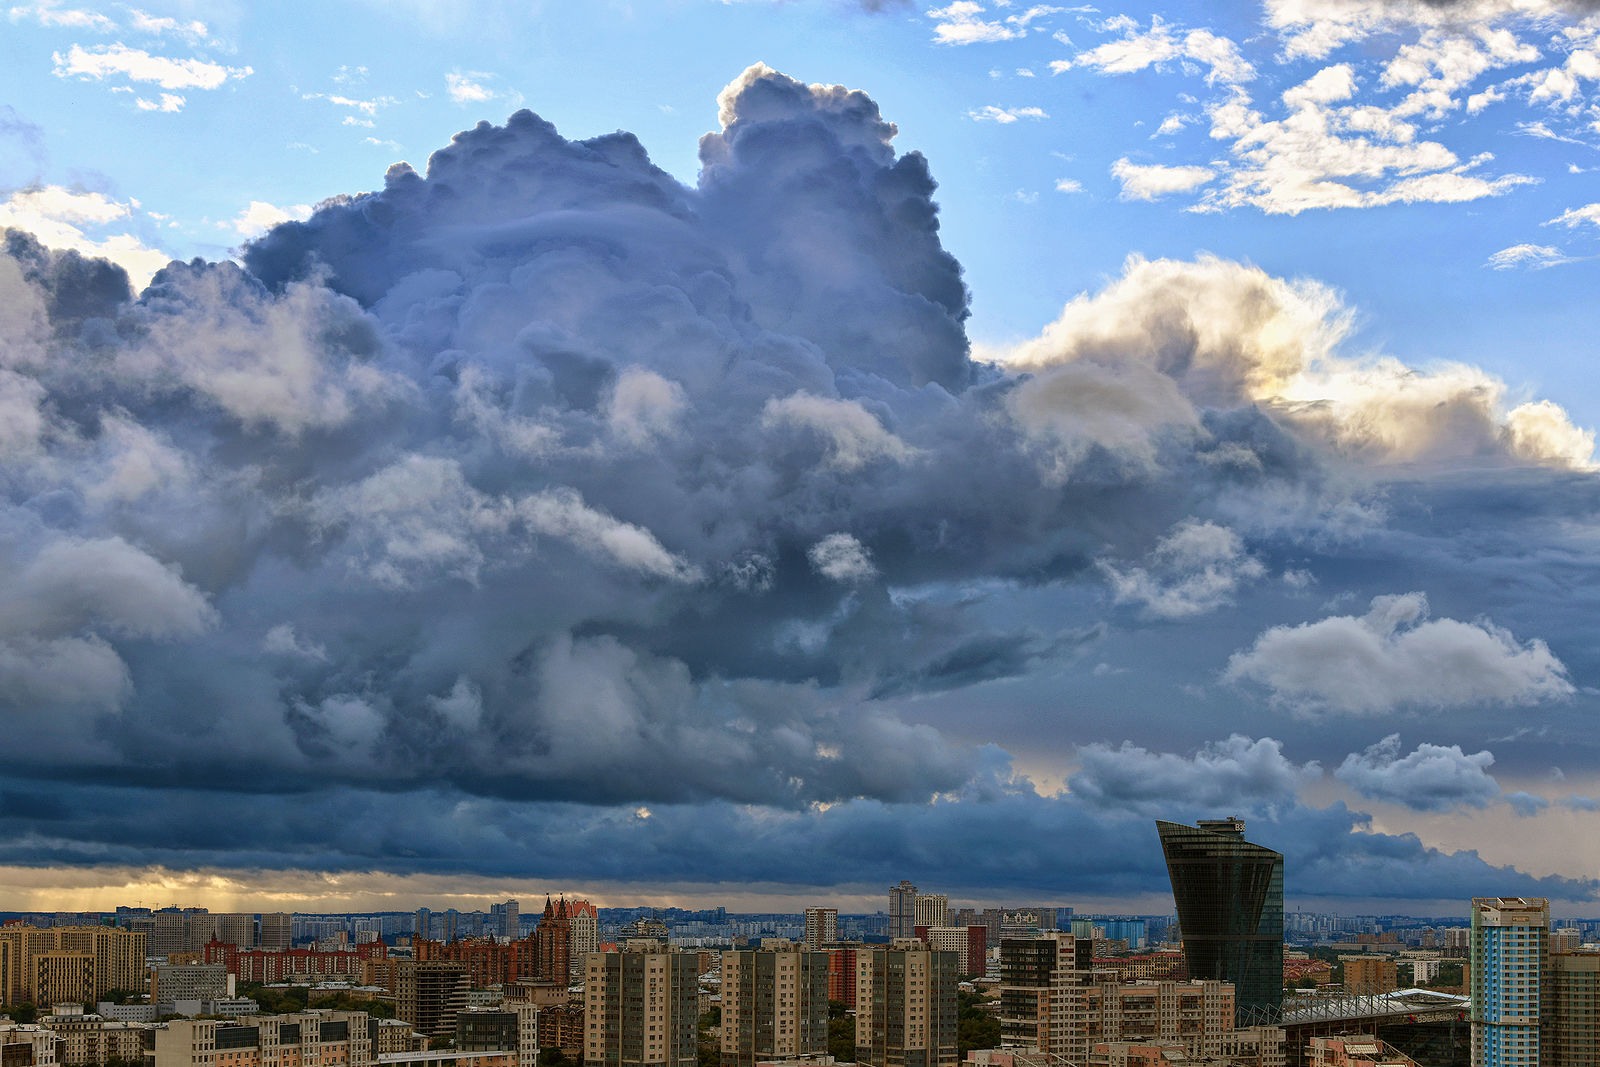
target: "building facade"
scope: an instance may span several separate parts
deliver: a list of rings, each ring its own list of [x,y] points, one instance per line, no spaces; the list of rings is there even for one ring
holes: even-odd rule
[[[760,949],[724,952],[721,956],[721,1067],[752,1067],[759,1062],[775,1062],[825,1054],[828,1049],[828,955],[781,939],[765,939]]]
[[[1600,952],[1592,951],[1550,952],[1545,976],[1546,986],[1542,1021],[1541,1060],[1544,1067],[1597,1067],[1600,1063]]]
[[[6,1003],[30,1002],[41,1005],[70,1001],[80,1003],[97,1001],[115,989],[141,994],[149,988],[145,965],[147,942],[145,934],[111,927],[54,927],[41,929],[22,925],[0,927],[0,961],[4,961],[6,976],[0,980]]]
[[[944,894],[918,894],[915,899],[915,915],[914,926],[923,927],[945,926],[949,924],[948,897]]]
[[[958,1059],[956,994],[959,977],[957,953],[934,950],[924,942],[913,938],[897,938],[886,947],[864,946],[857,951],[856,1059],[861,1064],[876,1067],[954,1067]]]
[[[804,910],[804,942],[806,947],[814,951],[822,950],[823,946],[838,941],[838,908],[809,907]]]
[[[154,1062],[163,1067],[288,1067],[294,1065],[325,1067],[370,1067],[375,1062],[370,1021],[365,1012],[314,1012],[224,1020],[172,1020],[154,1031]]]
[[[1470,978],[1471,1061],[1474,1067],[1537,1067],[1541,1062],[1541,1013],[1549,920],[1549,902],[1542,898],[1493,898],[1474,898],[1471,903]]]
[[[419,1033],[432,1037],[439,1034],[455,1032],[457,1014],[465,1007],[470,984],[466,964],[452,961],[431,960],[427,961],[403,961],[396,967],[396,1013]]]
[[[1176,904],[1188,974],[1194,979],[1232,983],[1239,1021],[1272,1023],[1281,1016],[1283,963],[1283,854],[1244,840],[1245,822],[1231,818],[1201,821],[1194,827],[1158,820],[1157,825]]]
[[[915,928],[917,889],[910,881],[902,879],[899,884],[889,890],[888,913],[889,917],[888,934],[891,939],[913,937]]]
[[[585,1067],[695,1067],[697,1060],[698,986],[698,954],[675,952],[652,940],[627,941],[620,952],[593,952],[586,958],[584,990]]]

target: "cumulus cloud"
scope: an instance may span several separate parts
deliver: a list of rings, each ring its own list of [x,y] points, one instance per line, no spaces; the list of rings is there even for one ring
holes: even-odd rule
[[[1230,682],[1259,684],[1279,703],[1297,709],[1357,715],[1382,714],[1406,708],[1442,709],[1477,704],[1520,706],[1568,698],[1575,692],[1564,666],[1539,638],[1522,641],[1486,619],[1470,623],[1449,619],[1429,619],[1427,598],[1420,593],[1375,597],[1366,616],[1333,616],[1316,622],[1274,628],[1260,635],[1252,647],[1231,656],[1224,677]]]
[[[793,427],[811,432],[826,443],[824,462],[838,471],[851,472],[877,460],[904,463],[915,460],[920,453],[889,431],[859,401],[834,399],[799,393],[784,398],[769,400],[763,408],[762,423],[767,428]]]
[[[133,211],[130,203],[116,200],[103,192],[51,185],[22,188],[0,202],[0,229],[13,228],[30,233],[48,246],[108,259],[120,265],[140,289],[169,259],[168,255],[146,245],[131,232],[111,232],[127,225]]]
[[[1117,748],[1101,743],[1079,746],[1076,751],[1079,769],[1067,779],[1072,794],[1096,806],[1118,809],[1133,808],[1155,812],[1179,803],[1214,809],[1237,808],[1245,805],[1292,802],[1300,786],[1321,776],[1321,768],[1314,762],[1298,766],[1283,755],[1281,743],[1271,738],[1254,739],[1235,733],[1226,740],[1205,745],[1191,757],[1151,751],[1127,741]]]
[[[835,582],[852,583],[867,580],[876,576],[877,571],[872,562],[870,553],[864,545],[850,534],[841,532],[831,534],[814,544],[807,552],[812,565],[818,573]]]
[[[1267,570],[1260,560],[1246,553],[1242,540],[1234,531],[1214,523],[1189,519],[1178,525],[1158,542],[1148,561],[1148,567],[1133,567],[1123,570],[1104,560],[1099,564],[1119,602],[1130,601],[1141,604],[1149,615],[1159,618],[1179,618],[1208,612],[1231,602],[1234,592],[1243,584],[1263,578]]]
[[[1468,755],[1458,745],[1444,746],[1424,743],[1402,756],[1399,734],[1390,734],[1363,752],[1349,754],[1333,774],[1366,798],[1401,804],[1416,811],[1445,812],[1464,805],[1482,808],[1500,798],[1500,786],[1487,770],[1496,760],[1488,750]]]
[[[283,222],[307,219],[313,209],[308,205],[295,205],[288,208],[281,208],[263,201],[253,201],[229,224],[242,239],[256,236]]]
[[[1164,702],[1183,684],[1197,724],[1238,712],[1239,695],[1191,687],[1240,645],[1239,630],[1181,624],[1205,610],[1396,585],[1399,559],[1442,598],[1468,588],[1533,592],[1487,604],[1498,624],[1396,621],[1372,639],[1398,676],[1431,659],[1407,640],[1481,653],[1482,671],[1438,670],[1505,703],[1561,691],[1588,668],[1581,641],[1559,662],[1526,634],[1583,610],[1547,563],[1590,567],[1585,436],[1556,404],[1508,402],[1505,384],[1470,368],[1421,368],[1340,354],[1351,313],[1328,287],[1218,260],[1136,261],[1027,344],[973,358],[962,267],[942,245],[933,171],[862,91],[799,81],[757,64],[726,86],[692,186],[662,171],[629,133],[573,141],[528,111],[463,131],[419,169],[397,162],[371,191],[284,211],[231,262],[168,264],[138,296],[115,265],[8,230],[0,248],[0,703],[28,724],[8,737],[11,779],[0,785],[1,862],[68,862],[87,853],[250,865],[510,870],[559,854],[571,875],[656,879],[706,862],[729,839],[781,841],[726,866],[731,878],[793,880],[797,854],[849,855],[853,876],[875,878],[907,860],[906,836],[980,842],[1018,858],[1016,884],[1145,889],[1162,871],[1148,823],[1113,811],[1141,760],[1171,769],[1179,806],[1241,798],[1285,839],[1318,892],[1370,896],[1374,862],[1407,891],[1458,897],[1482,881],[1583,898],[1591,882],[1530,878],[1372,829],[1363,815],[1293,800],[1306,769],[1269,741],[1231,740],[1170,761],[1147,739],[1171,732]],[[1041,795],[998,752],[969,743],[971,720],[994,725],[994,739],[1065,759],[1062,725],[1012,713],[1057,695],[1067,674],[1138,752],[1085,751],[1081,792]],[[41,191],[35,205],[95,241],[139,210],[105,193]],[[1084,833],[1099,855],[1144,833],[1149,846],[1087,873],[1036,855],[1036,840]],[[29,773],[48,773],[69,826],[48,832],[4,798],[37,794]],[[1079,660],[1132,663],[1153,619],[1175,654],[1118,675],[1096,673]],[[248,764],[259,830],[242,841],[231,794]],[[1051,15],[995,6],[981,16],[1032,33]],[[1107,626],[1103,583],[1114,577],[1136,610]],[[1356,743],[1336,738],[1296,759],[1341,759]],[[146,804],[130,803],[118,776],[138,774]]]
[[[1012,398],[1025,425],[1038,435],[1052,418],[1065,419],[1081,433],[1151,461],[1159,428],[1195,423],[1195,406],[1230,407],[1257,403],[1303,439],[1365,463],[1526,463],[1586,471],[1594,466],[1594,432],[1576,427],[1562,408],[1545,400],[1509,406],[1506,384],[1475,367],[1446,363],[1420,371],[1389,357],[1348,358],[1339,352],[1351,320],[1336,291],[1312,281],[1277,279],[1247,265],[1206,257],[1191,263],[1130,257],[1122,276],[1097,294],[1078,296],[1038,337],[994,356],[1008,366],[1035,374]],[[1085,431],[1113,420],[1120,433]],[[1090,400],[1081,381],[1092,378],[1099,393]]]

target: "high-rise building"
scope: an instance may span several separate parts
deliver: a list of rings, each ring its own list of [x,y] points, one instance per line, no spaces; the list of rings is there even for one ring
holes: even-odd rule
[[[574,899],[567,901],[569,928],[569,971],[572,978],[581,978],[585,960],[588,954],[598,949],[598,920],[596,907],[586,900]]]
[[[490,905],[490,916],[493,934],[513,940],[519,938],[520,909],[519,900],[512,899],[502,903]]]
[[[1541,1062],[1541,1006],[1549,924],[1549,904],[1544,898],[1492,898],[1474,898],[1471,903],[1470,976],[1471,1064],[1475,1067],[1537,1067]]]
[[[237,913],[226,913],[214,916],[216,928],[215,935],[218,940],[242,949],[256,948],[257,943],[255,915],[251,914]]]
[[[1283,854],[1244,840],[1245,822],[1235,818],[1201,821],[1194,827],[1158,820],[1157,824],[1182,931],[1183,953],[1191,979],[1231,982],[1239,1021],[1247,1023],[1272,1023],[1281,1018],[1283,941]]]
[[[838,910],[834,908],[811,907],[804,910],[804,938],[806,946],[814,951],[821,949],[824,944],[837,941]]]
[[[959,980],[957,955],[953,952],[939,951],[914,938],[897,938],[888,946],[864,947],[857,951],[856,1058],[859,1064],[875,1067],[954,1067],[958,1060],[956,991]]]
[[[889,922],[888,933],[891,939],[913,937],[915,929],[917,889],[910,881],[902,879],[899,885],[889,889]]]
[[[825,1054],[828,1050],[828,954],[796,946],[784,939],[764,939],[760,949],[723,952],[721,956],[721,1067],[753,1067],[758,1062],[780,1061]]]
[[[148,987],[146,968],[146,934],[112,927],[53,927],[44,929],[17,925],[0,928],[0,961],[4,961],[5,977],[0,977],[0,990],[9,990],[7,1002],[47,1005],[53,1000],[98,1000],[113,989],[142,994]],[[34,957],[47,954],[55,957],[47,969],[47,989],[39,988],[40,971]],[[47,996],[78,990],[87,973],[91,983],[89,996]],[[76,965],[66,957],[80,958]],[[88,959],[87,969],[81,960]]]
[[[925,933],[925,938],[932,948],[943,950],[954,951],[958,954],[959,972],[964,975],[983,975],[986,964],[986,930],[982,925],[964,926],[941,926],[929,926]]]
[[[626,942],[621,951],[589,953],[585,963],[584,1002],[585,1040],[583,1058],[585,1067],[695,1067],[697,1060],[698,986],[698,954],[668,950],[653,940],[639,939]]]
[[[1600,1059],[1600,952],[1579,950],[1570,952],[1550,952],[1545,976],[1547,986],[1542,1019],[1544,1026],[1541,1044],[1541,1063],[1546,1067],[1593,1067]]]
[[[862,947],[856,942],[837,942],[823,947],[829,959],[829,974],[828,999],[844,1003],[849,1010],[854,1011],[856,1007],[856,953]]]
[[[918,894],[915,899],[915,917],[914,926],[923,927],[946,926],[949,922],[948,897],[943,894]]]
[[[466,1006],[470,982],[467,963],[442,960],[412,961],[398,962],[396,969],[396,1013],[403,1020],[411,1024],[415,1031],[430,1037],[455,1031],[457,1014]]]
[[[1000,944],[1001,985],[1000,1021],[1003,1047],[1052,1050],[1052,1003],[1063,999],[1060,991],[1067,986],[1088,980],[1087,973],[1092,966],[1092,940],[1078,938],[1069,933],[1054,933],[1026,939],[1005,939]]]
[[[260,918],[259,947],[269,951],[285,951],[292,946],[292,919],[288,913],[263,913]]]

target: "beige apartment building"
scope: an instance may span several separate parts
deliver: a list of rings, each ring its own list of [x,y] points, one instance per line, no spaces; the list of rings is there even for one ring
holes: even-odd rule
[[[828,954],[793,945],[784,939],[766,939],[758,950],[732,951],[721,953],[721,1067],[752,1067],[759,1062],[777,1062],[827,1053],[828,993]]]
[[[173,1020],[155,1031],[154,1054],[158,1067],[371,1067],[375,1063],[369,1018],[365,1012],[314,1011],[289,1015],[248,1017],[232,1020]]]
[[[42,1005],[54,1003],[97,1001],[114,988],[141,993],[149,988],[145,967],[146,939],[143,933],[108,927],[60,927],[41,929],[25,926],[0,926],[0,1003],[29,1002]]]
[[[617,952],[591,952],[585,959],[584,1002],[585,1036],[583,1058],[585,1067],[695,1067],[697,1060],[698,984],[698,953],[672,951],[653,939],[631,939]]]
[[[856,1058],[859,1063],[873,1067],[952,1067],[958,1061],[956,991],[960,976],[957,953],[935,950],[917,938],[895,938],[887,947],[864,946],[856,952]]]
[[[1600,1061],[1600,952],[1592,951],[1553,952],[1547,957],[1546,988],[1546,1007],[1540,1062],[1547,1067],[1591,1067]]]
[[[99,1067],[112,1062],[143,1062],[146,1034],[154,1028],[153,1024],[108,1021],[96,1015],[48,1015],[40,1023],[58,1036],[57,1056],[62,1067]]]
[[[1365,955],[1340,955],[1344,970],[1343,988],[1348,993],[1365,995],[1392,992],[1398,988],[1398,964],[1394,959]]]
[[[949,921],[948,897],[944,894],[920,894],[915,897],[914,912],[914,926],[930,927],[948,925]]]

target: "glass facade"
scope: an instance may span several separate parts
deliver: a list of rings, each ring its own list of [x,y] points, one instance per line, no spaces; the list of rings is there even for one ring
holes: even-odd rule
[[[1281,1018],[1283,967],[1283,854],[1243,840],[1244,823],[1238,819],[1201,821],[1196,827],[1158,820],[1157,825],[1176,904],[1189,978],[1233,983],[1237,1016],[1242,1025],[1276,1022]]]

